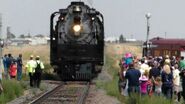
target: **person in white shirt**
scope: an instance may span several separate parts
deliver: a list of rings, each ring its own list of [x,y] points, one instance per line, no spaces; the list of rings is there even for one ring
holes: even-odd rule
[[[174,88],[175,98],[177,98],[177,101],[180,101],[180,95],[181,97],[180,91],[179,87],[180,89],[180,75],[179,74],[180,72],[178,68],[178,64],[175,64],[173,68],[172,67],[173,71],[173,80]]]
[[[144,72],[147,71],[149,72],[150,68],[151,69],[147,63],[147,60],[142,59],[141,61],[140,70],[142,76]]]

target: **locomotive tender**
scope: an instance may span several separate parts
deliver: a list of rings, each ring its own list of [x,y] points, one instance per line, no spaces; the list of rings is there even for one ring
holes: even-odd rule
[[[89,6],[84,4],[84,2],[71,2],[71,4],[65,9],[61,9],[57,12],[55,12],[51,15],[50,20],[50,62],[53,67],[55,72],[59,75],[62,80],[90,80],[100,72],[102,67],[104,63],[104,22],[103,15],[99,12],[94,9],[95,8],[90,8]]]

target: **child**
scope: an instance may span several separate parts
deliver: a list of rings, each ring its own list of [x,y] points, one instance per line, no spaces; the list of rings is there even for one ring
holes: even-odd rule
[[[139,78],[140,82],[140,87],[141,95],[147,95],[147,91],[148,81],[148,71],[145,71],[143,75]]]
[[[158,78],[157,76],[155,80],[152,76],[152,80],[153,79],[155,86],[155,92],[154,93],[158,96],[162,95],[161,94],[161,90],[162,84],[161,77],[159,75]]]
[[[11,79],[15,78],[17,73],[17,66],[15,61],[14,60],[10,66],[10,75]]]
[[[148,80],[147,85],[147,91],[149,96],[151,97],[153,93],[153,84],[151,80]]]

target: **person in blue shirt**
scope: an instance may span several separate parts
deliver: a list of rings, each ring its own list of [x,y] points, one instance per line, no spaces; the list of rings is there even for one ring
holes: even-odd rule
[[[130,63],[129,66],[129,68],[126,72],[125,78],[128,79],[128,93],[130,97],[131,95],[131,93],[140,93],[140,87],[139,89],[140,82],[139,84],[139,79],[141,75],[140,71],[134,68],[134,64],[132,63]]]
[[[17,59],[17,80],[20,81],[22,77],[22,64],[23,66],[22,61],[22,54],[19,54],[19,57]]]
[[[172,73],[170,65],[166,64],[163,66],[163,70],[161,74],[162,82],[162,92],[166,98],[171,99],[172,99],[173,91],[173,73]]]
[[[4,71],[5,79],[8,79],[9,78],[8,73],[7,58],[7,54],[6,53],[2,59],[3,61]]]

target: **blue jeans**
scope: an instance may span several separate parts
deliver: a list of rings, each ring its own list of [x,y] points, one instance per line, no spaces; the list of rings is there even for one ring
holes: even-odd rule
[[[20,81],[22,77],[22,67],[21,66],[17,66],[17,80]]]
[[[4,67],[4,73],[5,79],[9,79],[9,77],[8,68]]]

